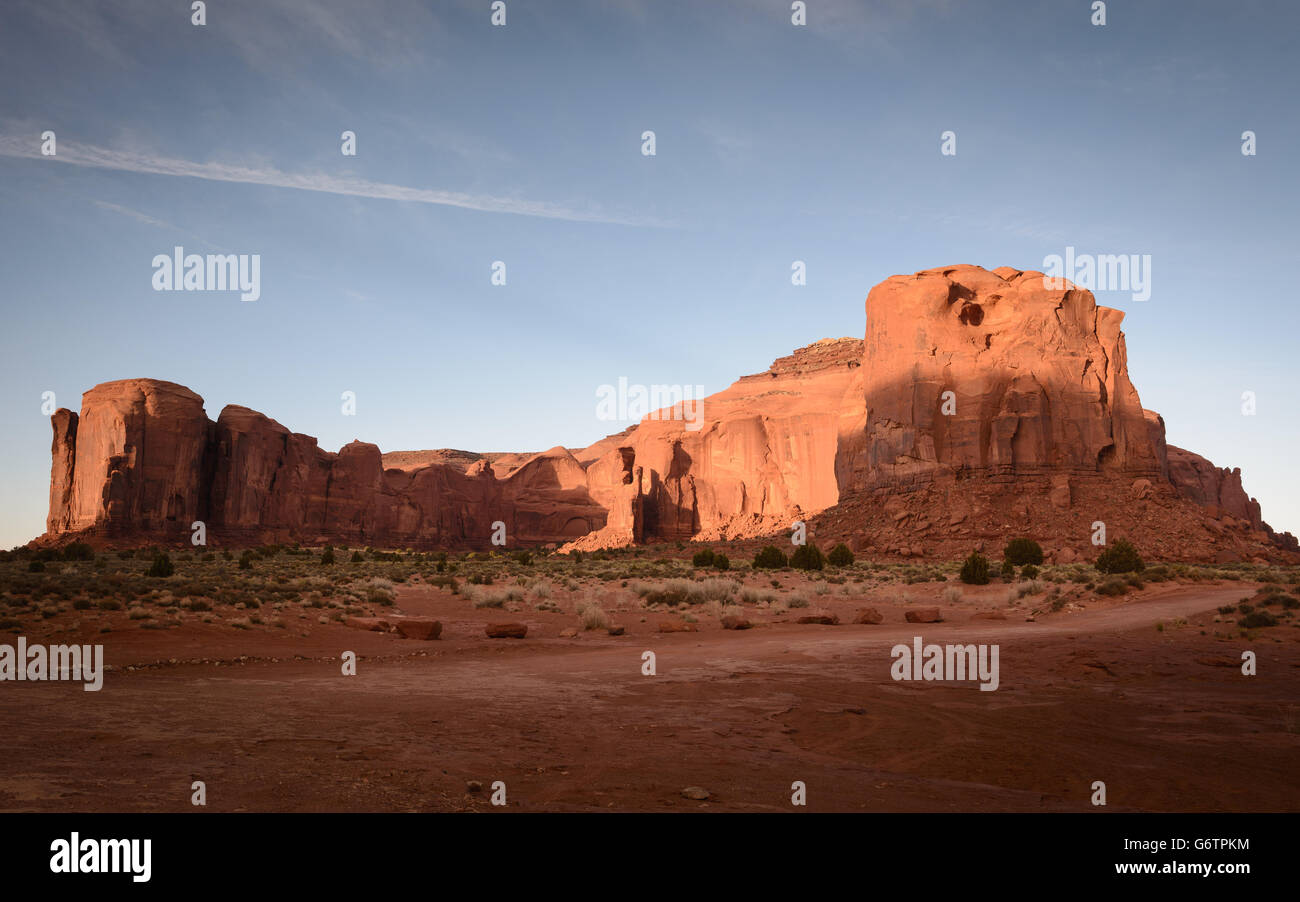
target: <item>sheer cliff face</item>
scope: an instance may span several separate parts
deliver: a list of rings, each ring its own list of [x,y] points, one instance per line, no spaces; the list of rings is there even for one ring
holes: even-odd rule
[[[361,543],[394,547],[487,547],[499,521],[510,545],[545,543],[596,548],[653,540],[745,538],[773,534],[830,507],[859,520],[899,494],[938,485],[946,513],[914,517],[918,523],[944,522],[964,542],[955,508],[974,510],[974,481],[1068,513],[1074,479],[1105,485],[1092,495],[1124,499],[1137,479],[1164,486],[1157,496],[1194,503],[1197,517],[1231,517],[1260,531],[1259,506],[1241,489],[1240,476],[1165,444],[1162,418],[1143,408],[1127,373],[1121,312],[1098,306],[1087,290],[1045,288],[1042,273],[957,266],[889,278],[868,295],[866,340],[825,338],[687,409],[669,408],[582,450],[555,449],[534,455],[434,451],[381,453],[375,445],[356,441],[332,454],[255,410],[230,405],[209,422],[199,395],[172,383],[140,379],[101,384],[84,395],[81,415],[62,409],[54,415],[48,535],[183,540],[195,519],[205,521],[210,542],[229,545],[273,541]]]
[[[610,437],[576,454],[580,460],[598,460],[603,469],[633,474],[639,488],[637,521],[645,537],[668,539],[740,537],[764,534],[788,527],[788,519],[833,505],[839,497],[835,466],[842,419],[860,420],[861,393],[856,374],[860,365],[862,341],[849,338],[822,340],[775,362],[766,372],[742,378],[727,389],[703,399],[699,408],[683,412],[679,407],[658,412],[624,434]],[[591,466],[593,492],[607,478]],[[595,536],[584,547],[597,547],[610,536]],[[690,428],[697,416],[699,429]],[[605,459],[613,451],[619,458]]]
[[[355,441],[333,454],[321,450],[311,436],[294,433],[261,413],[233,405],[224,409],[215,424],[206,418],[201,397],[180,386],[155,380],[127,380],[102,384],[84,394],[81,416],[63,409],[52,418],[55,431],[48,532],[53,535],[88,532],[93,538],[180,541],[189,537],[192,523],[202,520],[213,543],[229,545],[273,541],[340,542],[430,547],[480,547],[488,544],[495,522],[502,522],[510,545],[565,541],[605,526],[608,511],[589,497],[584,469],[563,448],[528,458],[505,479],[497,479],[489,466],[463,469],[447,463],[384,471],[378,447]]]
[[[149,531],[185,521],[185,528],[197,517],[204,499],[204,456],[209,442],[209,426],[200,397],[182,386],[154,380],[133,379],[99,385],[84,395],[81,416],[62,410],[54,416],[55,442],[49,524],[51,531],[74,531],[93,527]]]
[[[842,452],[841,481],[848,490],[920,482],[946,472],[1014,474],[1086,474],[1110,472],[1160,476],[1163,436],[1153,435],[1127,371],[1121,312],[1097,306],[1090,291],[1045,289],[1042,273],[958,266],[890,278],[873,289],[866,302],[867,324],[863,362],[866,417],[860,440],[850,441]]]

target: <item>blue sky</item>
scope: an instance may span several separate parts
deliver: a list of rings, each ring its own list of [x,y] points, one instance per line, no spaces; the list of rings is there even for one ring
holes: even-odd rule
[[[507,26],[491,27],[488,1],[360,4],[295,0],[209,3],[207,26],[191,26],[188,2],[14,2],[0,6],[0,258],[4,280],[0,417],[8,451],[0,493],[0,547],[22,543],[42,532],[48,500],[50,425],[40,412],[42,391],[79,410],[81,392],[104,380],[143,376],[179,381],[203,395],[210,418],[231,402],[260,410],[333,450],[356,437],[394,449],[532,450],[586,444],[623,426],[595,419],[596,387],[618,381],[704,385],[710,393],[819,337],[863,334],[865,294],[888,275],[955,263],[1036,268],[1071,244],[1081,252],[1152,255],[1152,299],[1099,291],[1098,302],[1125,309],[1131,374],[1145,405],[1165,415],[1170,442],[1238,468],[1272,526],[1300,533],[1300,493],[1291,463],[1300,437],[1293,383],[1297,308],[1290,271],[1296,245],[1298,107],[1292,48],[1300,16],[1294,3],[1109,2],[1105,27],[1091,26],[1088,0],[1037,3],[808,1],[808,27],[792,27],[788,2],[507,2]],[[234,292],[153,292],[151,259],[180,243],[188,252],[261,254],[262,299],[244,304]],[[39,134],[56,131],[58,159],[39,156]],[[808,285],[790,285],[791,261],[807,261]],[[507,286],[489,284],[492,261],[507,262]],[[1256,131],[1258,155],[1241,155],[1241,132]],[[357,156],[339,153],[344,129],[357,133]],[[656,131],[657,156],[641,155],[641,132]],[[357,416],[340,414],[341,392],[356,392]],[[940,133],[957,133],[957,155],[940,154]],[[1241,392],[1257,393],[1257,415],[1241,415]]]

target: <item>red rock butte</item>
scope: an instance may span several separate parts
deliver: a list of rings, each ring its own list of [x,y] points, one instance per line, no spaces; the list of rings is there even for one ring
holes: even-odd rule
[[[356,440],[333,454],[261,413],[232,404],[211,422],[197,393],[174,383],[141,378],[104,383],[83,394],[81,415],[62,408],[52,417],[54,437],[47,543],[82,539],[97,544],[188,543],[194,521],[205,523],[208,543],[220,547],[289,542],[425,549],[490,549],[494,522],[504,522],[509,547],[561,544],[567,549],[596,549],[655,541],[749,539],[785,532],[794,520],[806,520],[816,542],[849,541],[856,550],[886,555],[950,555],[1023,534],[1038,539],[1057,561],[1095,557],[1094,524],[1104,522],[1109,538],[1128,537],[1153,556],[1170,559],[1295,559],[1296,540],[1267,527],[1235,470],[1220,469],[1196,454],[1166,445],[1163,418],[1143,407],[1128,374],[1121,311],[1098,306],[1090,292],[1070,286],[1048,287],[1041,272],[960,265],[889,278],[869,292],[865,338],[822,339],[704,399],[689,418],[679,406],[652,414],[634,426],[579,450],[557,447],[537,454],[479,454],[452,450],[380,452],[378,446]]]

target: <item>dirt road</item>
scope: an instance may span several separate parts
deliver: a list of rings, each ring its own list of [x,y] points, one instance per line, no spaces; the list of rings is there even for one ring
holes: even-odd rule
[[[1296,727],[1300,650],[1291,627],[1269,629],[1253,642],[1213,637],[1213,610],[1242,596],[1241,586],[1181,588],[1147,600],[1025,622],[958,619],[943,623],[834,627],[782,624],[750,630],[569,639],[485,640],[451,622],[447,641],[420,643],[333,626],[314,632],[308,648],[265,633],[239,636],[244,662],[153,666],[128,672],[122,665],[208,648],[200,637],[160,632],[115,636],[103,692],[89,694],[73,683],[8,683],[0,687],[4,766],[0,770],[0,810],[189,811],[192,781],[206,783],[208,810],[295,811],[791,810],[792,783],[806,784],[808,811],[998,811],[1091,810],[1092,783],[1105,781],[1110,810],[1300,810],[1300,734]],[[907,683],[890,679],[890,647],[918,636],[932,643],[998,644],[1001,687],[981,693],[974,683]],[[360,654],[357,676],[343,676],[334,656],[346,647]],[[1239,655],[1247,647],[1259,655],[1259,675],[1242,676]],[[505,782],[505,809],[488,803],[494,781]],[[680,792],[689,785],[707,789],[709,800],[687,800]],[[656,675],[642,675],[644,651],[655,652]]]

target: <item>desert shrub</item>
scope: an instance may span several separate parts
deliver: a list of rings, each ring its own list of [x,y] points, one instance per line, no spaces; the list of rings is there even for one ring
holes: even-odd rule
[[[1238,626],[1248,629],[1277,626],[1278,622],[1276,617],[1268,611],[1260,610],[1256,610],[1238,619]]]
[[[1017,566],[1029,564],[1038,565],[1043,564],[1043,551],[1037,542],[1028,538],[1017,538],[1010,541],[1006,546],[1004,552],[1004,558],[1008,561]]]
[[[1027,564],[1022,568],[1021,573],[1022,578],[1030,580],[1036,579],[1039,575],[1040,572],[1038,567],[1032,564]]]
[[[102,610],[111,611],[120,610],[122,607],[122,603],[115,599],[101,599],[96,605],[98,609]]]
[[[715,559],[715,554],[711,548],[704,548],[695,552],[692,562],[695,567],[710,567],[714,565]]]
[[[519,551],[512,554],[512,559],[514,562],[523,566],[529,566],[532,562],[532,554],[526,551]]]
[[[475,608],[502,608],[506,600],[506,593],[477,586],[470,587],[466,586],[463,594],[472,601]]]
[[[1162,582],[1167,580],[1171,577],[1168,569],[1164,564],[1159,564],[1143,570],[1144,578],[1152,582]]]
[[[988,572],[989,568],[988,560],[982,555],[977,552],[972,552],[963,562],[960,573],[960,578],[963,583],[975,585],[983,585],[989,582]]]
[[[790,558],[790,566],[805,570],[822,570],[826,561],[819,547],[811,543],[798,546]]]
[[[320,558],[319,563],[323,565],[333,565],[335,562],[335,556],[332,546],[326,546],[323,550]]]
[[[95,559],[95,555],[93,549],[87,544],[83,542],[73,542],[64,548],[62,556],[65,561],[91,561]]]
[[[378,577],[369,580],[366,586],[366,598],[370,603],[390,606],[394,603],[395,597],[394,585],[392,581]]]
[[[713,568],[722,571],[726,571],[730,569],[730,562],[728,557],[725,554],[719,553],[714,555],[713,562]]]
[[[714,600],[723,600],[729,598],[738,589],[738,584],[730,579],[713,578],[705,580],[698,585],[705,599]]]
[[[706,600],[705,587],[693,581],[684,579],[670,579],[664,585],[663,589],[648,592],[644,597],[647,604],[661,603],[671,607],[682,604],[700,604]],[[724,582],[731,586],[730,581],[716,580],[709,580],[708,582]]]
[[[1131,543],[1124,539],[1119,539],[1100,554],[1095,566],[1098,571],[1105,573],[1122,573],[1141,572],[1145,566],[1137,550]]]
[[[1105,596],[1117,596],[1125,594],[1128,589],[1128,584],[1122,578],[1116,577],[1112,577],[1105,580],[1096,587],[1097,594]]]
[[[753,563],[754,569],[778,569],[787,566],[787,558],[778,548],[769,545],[762,548],[755,556]]]
[[[160,552],[154,559],[147,573],[148,577],[161,578],[170,577],[174,572],[174,566],[167,554]]]
[[[999,566],[999,573],[1002,579],[1007,580],[1014,579],[1015,573],[1015,566],[1009,560],[1003,560]]]
[[[577,612],[581,620],[584,630],[606,629],[609,625],[608,616],[599,603],[592,601],[585,601],[578,605]]]
[[[92,602],[86,598],[78,598],[73,601],[72,605],[75,610],[84,610],[88,609],[92,606]]]
[[[835,567],[843,567],[852,565],[855,559],[853,554],[846,544],[842,543],[838,543],[831,550],[827,556],[827,562]]]
[[[964,596],[960,589],[955,586],[948,586],[943,589],[941,596],[944,602],[951,604],[959,603],[963,600]]]
[[[241,556],[238,563],[238,569],[247,570],[252,568],[252,553],[246,550]]]
[[[29,561],[28,568],[28,572],[44,572],[46,568],[45,562],[38,560]]]

